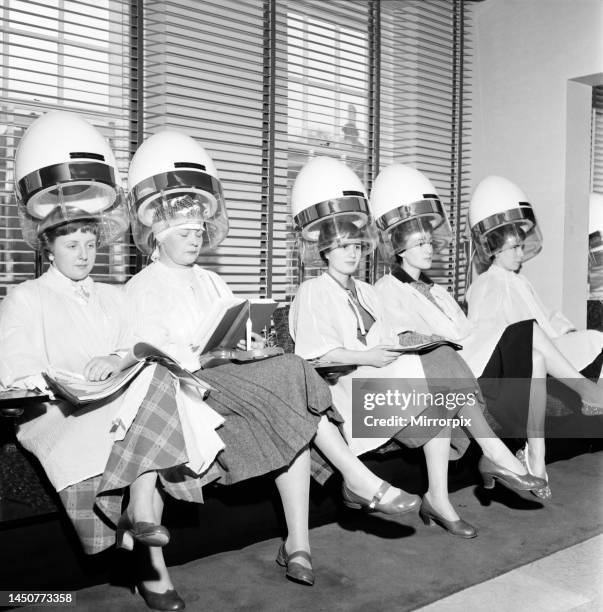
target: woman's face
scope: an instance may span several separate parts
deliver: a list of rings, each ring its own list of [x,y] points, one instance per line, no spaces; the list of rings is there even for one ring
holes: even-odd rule
[[[517,239],[513,238],[505,245],[504,249],[497,253],[494,258],[494,262],[505,270],[515,272],[521,267],[523,260],[524,253],[523,248],[523,243],[519,242]]]
[[[358,269],[362,253],[362,245],[358,242],[351,242],[326,252],[325,256],[328,262],[328,267],[330,271],[350,276],[354,274]]]
[[[160,254],[160,261],[169,265],[184,266],[192,266],[198,257],[203,243],[203,228],[177,228],[169,232],[162,240],[159,248]]]
[[[72,280],[77,281],[85,279],[91,271],[94,265],[96,257],[97,241],[97,237],[93,232],[78,230],[69,234],[61,236],[57,236],[50,248],[51,252],[51,260],[61,273]]]
[[[408,248],[402,253],[401,257],[404,264],[412,269],[423,271],[430,269],[432,264],[433,252],[432,236],[428,233],[422,233],[414,237],[410,238]]]

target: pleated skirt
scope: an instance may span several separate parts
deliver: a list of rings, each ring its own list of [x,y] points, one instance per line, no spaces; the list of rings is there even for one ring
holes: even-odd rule
[[[206,402],[225,418],[225,424],[217,430],[226,446],[206,473],[199,475],[184,467],[188,459],[174,391],[174,379],[166,369],[158,367],[145,398],[124,439],[115,443],[103,474],[75,484],[59,492],[60,497],[87,554],[94,554],[111,546],[115,540],[115,527],[121,513],[127,488],[143,473],[156,470],[164,492],[177,499],[195,502],[203,502],[203,487],[212,482],[227,485],[251,478],[285,469],[312,440],[321,417],[325,415],[337,424],[342,422],[340,415],[332,408],[330,392],[326,384],[304,360],[294,355],[285,355],[244,365],[228,364],[198,373],[213,388]],[[323,480],[330,474],[330,467],[316,456],[317,460],[312,470]]]

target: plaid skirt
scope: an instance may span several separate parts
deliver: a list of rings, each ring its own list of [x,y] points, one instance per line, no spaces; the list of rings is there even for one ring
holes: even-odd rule
[[[174,392],[174,380],[166,369],[158,367],[145,398],[124,439],[115,443],[103,474],[75,484],[59,492],[60,497],[87,554],[94,554],[111,546],[115,540],[115,525],[122,511],[123,498],[128,486],[140,475],[155,470],[166,493],[175,498],[187,501],[203,502],[203,486],[213,481],[223,484],[230,484],[281,469],[289,465],[313,438],[321,416],[325,414],[337,423],[342,419],[332,408],[329,388],[305,361],[293,355],[285,355],[264,361],[243,365],[228,364],[199,373],[213,388],[207,401],[211,407],[225,417],[225,423],[218,431],[226,446],[207,472],[200,476],[184,467],[188,460]],[[322,481],[330,474],[330,467],[315,454],[312,472]]]

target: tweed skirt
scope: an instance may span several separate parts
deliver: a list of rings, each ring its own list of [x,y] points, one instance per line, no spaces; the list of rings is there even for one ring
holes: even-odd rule
[[[293,355],[285,355],[267,360],[243,365],[228,364],[198,373],[213,387],[207,403],[225,418],[225,423],[218,431],[226,446],[206,473],[200,476],[184,467],[188,460],[174,392],[174,380],[166,369],[158,367],[142,405],[124,439],[115,443],[103,474],[75,484],[58,492],[86,552],[93,555],[114,544],[116,523],[122,511],[123,499],[129,485],[145,472],[156,471],[164,491],[176,499],[197,502],[203,502],[203,487],[212,481],[226,485],[286,468],[314,437],[320,419],[324,413],[335,422],[340,423],[342,419],[332,407],[329,388],[305,361]],[[316,452],[313,456],[313,475],[321,482],[331,474],[331,467]]]
[[[213,388],[206,402],[217,412],[225,418],[225,425],[217,431],[225,444],[225,448],[217,459],[222,472],[218,480],[219,484],[231,484],[276,470],[290,464],[295,457],[314,437],[319,421],[324,415],[337,424],[344,422],[340,414],[334,409],[329,388],[306,361],[295,355],[287,354],[265,360],[242,365],[230,363],[196,373]],[[322,482],[331,470],[325,463],[321,464],[318,454],[313,453],[312,476]]]

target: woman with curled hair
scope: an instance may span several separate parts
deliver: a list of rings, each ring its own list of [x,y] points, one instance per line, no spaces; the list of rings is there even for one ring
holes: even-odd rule
[[[457,514],[448,497],[447,473],[449,456],[460,457],[469,442],[464,434],[452,436],[450,426],[439,423],[462,413],[473,422],[473,433],[489,456],[481,461],[480,467],[489,486],[495,478],[513,490],[528,490],[542,486],[543,480],[531,477],[497,438],[487,439],[492,434],[481,413],[481,394],[468,368],[449,347],[441,347],[420,356],[396,351],[406,342],[416,344],[421,338],[409,338],[405,329],[391,322],[384,314],[383,303],[371,285],[354,278],[363,257],[376,247],[375,230],[368,216],[361,185],[355,175],[341,163],[329,158],[317,158],[307,164],[297,178],[292,197],[293,210],[306,253],[318,254],[328,267],[322,275],[302,283],[291,306],[290,329],[296,343],[295,352],[304,357],[357,365],[355,371],[340,378],[331,389],[335,405],[344,417],[344,430],[352,451],[358,455],[373,450],[398,444],[424,448],[430,485],[423,499],[420,512],[426,524],[437,523],[452,534],[466,538],[476,537],[477,530]],[[476,399],[474,407],[464,406],[455,401],[453,407],[411,403],[404,411],[405,420],[387,435],[363,437],[353,430],[353,379],[396,379],[397,387],[411,393],[422,380],[421,391],[437,391],[438,383],[446,379],[446,391],[460,394],[473,394]],[[329,194],[328,207],[313,193],[314,202],[305,197],[315,184],[333,185],[338,179],[341,184]],[[434,421],[434,427],[422,427],[420,416]]]
[[[524,258],[524,248],[526,233],[520,227],[504,226],[490,231],[489,236],[492,252],[489,268],[473,282],[467,293],[467,301],[469,308],[468,316],[475,324],[487,326],[494,322],[509,325],[521,320],[534,319],[542,330],[577,371],[587,378],[598,380],[600,376],[603,362],[603,333],[596,330],[577,330],[573,323],[559,311],[549,309],[541,300],[531,282],[520,271]],[[596,406],[592,403],[583,404],[584,413],[596,413]]]
[[[529,443],[517,454],[530,473],[546,480],[544,425],[546,402],[545,382],[547,371],[578,387],[585,398],[595,402],[602,392],[593,383],[581,377],[562,356],[543,331],[532,319],[515,321],[509,324],[504,320],[494,319],[484,326],[469,320],[449,292],[431,279],[428,273],[432,266],[434,252],[444,249],[450,242],[451,233],[444,209],[431,182],[418,169],[394,163],[379,174],[371,195],[371,204],[381,230],[383,252],[390,265],[390,273],[383,276],[375,285],[389,317],[415,332],[449,339],[462,344],[463,348],[459,353],[479,381],[487,401],[487,411],[500,427],[501,435],[514,438],[527,438]],[[551,498],[551,488],[547,485],[533,491],[539,499]],[[529,219],[531,212],[523,209],[515,213]],[[530,242],[532,250],[538,248],[534,239]]]
[[[123,359],[132,346],[129,307],[121,287],[95,282],[90,276],[99,246],[110,244],[126,232],[128,219],[113,153],[102,136],[83,119],[59,111],[37,119],[24,134],[15,157],[17,202],[24,239],[35,249],[42,249],[51,265],[43,275],[14,287],[0,305],[0,382],[3,386],[47,391],[44,373],[74,381],[101,382],[119,370]],[[207,471],[224,445],[215,430],[223,420],[205,404],[190,412],[178,402],[173,375],[159,365],[145,367],[127,386],[112,396],[78,407],[56,397],[43,404],[38,411],[27,412],[18,424],[17,436],[23,446],[37,457],[64,505],[87,554],[97,553],[114,545],[131,550],[136,543],[147,549],[151,558],[162,562],[162,547],[168,543],[170,534],[161,524],[162,497],[166,493],[185,500],[189,494],[181,473],[196,474],[199,483],[207,482]],[[184,604],[165,573],[162,577],[138,567],[138,590],[152,609],[182,610]]]
[[[350,452],[338,428],[342,418],[333,407],[328,388],[309,363],[294,355],[283,355],[240,363],[228,363],[201,370],[202,356],[196,334],[217,304],[231,303],[234,295],[220,275],[199,265],[202,254],[217,247],[228,233],[228,218],[221,184],[214,163],[203,147],[187,135],[165,130],[152,136],[139,148],[132,161],[129,176],[133,232],[140,250],[151,256],[152,262],[127,283],[126,290],[137,316],[133,331],[138,340],[150,342],[176,357],[212,387],[207,403],[225,419],[219,432],[226,445],[214,467],[217,485],[228,485],[261,475],[274,477],[283,505],[288,532],[278,551],[276,562],[285,567],[287,577],[303,584],[314,584],[308,527],[308,497],[310,466],[310,445],[315,446],[342,475],[348,487],[367,503],[354,505],[389,514],[399,514],[416,508],[419,499],[390,486],[372,473]],[[313,474],[320,483],[332,473],[331,465],[316,461]],[[264,341],[256,336],[253,347],[261,351]]]

